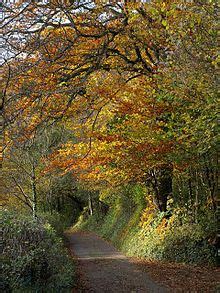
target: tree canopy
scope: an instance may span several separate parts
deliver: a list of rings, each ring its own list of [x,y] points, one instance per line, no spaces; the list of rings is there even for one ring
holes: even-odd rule
[[[43,174],[59,170],[62,174],[71,173],[76,180],[91,190],[102,190],[107,187],[120,186],[134,182],[149,186],[153,191],[155,204],[160,211],[166,212],[168,199],[172,197],[177,202],[190,201],[196,214],[199,204],[210,205],[211,209],[216,210],[217,174],[217,111],[216,107],[217,95],[217,65],[218,61],[217,46],[217,1],[163,1],[159,0],[134,2],[126,1],[111,1],[104,3],[100,1],[57,1],[40,2],[28,1],[17,1],[11,5],[3,4],[4,13],[3,30],[4,45],[8,51],[3,74],[2,112],[5,130],[5,143],[10,149],[16,141],[22,143],[33,138],[38,130],[59,123],[73,134],[74,139],[65,140],[47,152]],[[182,196],[181,191],[183,185],[188,187],[186,194]],[[179,192],[175,195],[173,189],[176,185]]]

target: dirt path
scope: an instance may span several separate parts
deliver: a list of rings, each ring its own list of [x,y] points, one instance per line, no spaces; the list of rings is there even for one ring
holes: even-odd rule
[[[77,259],[82,281],[87,287],[75,290],[75,292],[95,292],[99,293],[110,292],[118,293],[123,292],[129,293],[146,292],[169,292],[164,288],[163,288],[152,281],[146,272],[141,271],[139,268],[126,257],[119,252],[110,244],[93,233],[83,232],[76,232],[72,233],[66,233],[69,240],[69,245],[70,249]]]

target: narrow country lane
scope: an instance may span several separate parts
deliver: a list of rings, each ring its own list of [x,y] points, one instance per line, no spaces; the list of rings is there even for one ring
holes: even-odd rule
[[[86,288],[77,290],[77,292],[98,292],[96,293],[111,292],[117,293],[124,292],[131,292],[135,293],[140,292],[167,292],[167,290],[153,282],[148,275],[140,270],[125,256],[119,252],[110,244],[93,233],[87,232],[75,232],[73,233],[67,233],[70,249],[78,260],[78,265],[86,284]]]

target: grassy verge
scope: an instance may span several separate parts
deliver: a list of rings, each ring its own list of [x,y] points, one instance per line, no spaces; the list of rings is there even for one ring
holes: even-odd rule
[[[164,214],[153,214],[149,207],[144,209],[141,204],[128,209],[124,204],[117,204],[112,206],[107,214],[103,215],[96,213],[92,216],[81,215],[78,222],[74,227],[74,229],[93,231],[97,233],[104,238],[113,242],[115,246],[128,255],[138,257],[143,259],[195,264],[204,264],[206,265],[215,264],[216,260],[216,249],[210,244],[209,235],[202,224],[193,224],[186,221],[180,223],[180,217],[176,212],[168,219],[164,218]]]

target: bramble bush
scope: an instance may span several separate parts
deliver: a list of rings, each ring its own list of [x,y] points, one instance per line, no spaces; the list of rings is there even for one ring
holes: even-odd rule
[[[34,220],[27,216],[21,215],[6,210],[2,212],[3,228],[2,263],[2,276],[3,292],[41,292],[42,289],[47,291],[45,292],[71,292],[71,288],[74,282],[74,265],[63,246],[62,240],[56,235],[55,231],[50,224],[40,219]]]

